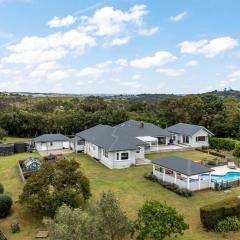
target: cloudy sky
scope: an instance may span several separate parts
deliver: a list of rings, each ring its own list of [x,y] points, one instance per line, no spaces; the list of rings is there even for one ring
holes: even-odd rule
[[[195,93],[227,88],[240,89],[240,0],[234,0],[155,0],[104,0],[100,1],[54,0],[0,0],[0,91],[20,91],[76,93]]]

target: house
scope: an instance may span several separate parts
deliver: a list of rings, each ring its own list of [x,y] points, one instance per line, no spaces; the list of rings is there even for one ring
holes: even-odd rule
[[[179,123],[174,125],[167,128],[165,129],[168,131],[172,133],[172,143],[175,144],[181,144],[188,145],[195,148],[206,147],[210,146],[209,145],[209,137],[213,135],[210,131],[203,126],[188,124],[183,123]]]
[[[69,149],[70,147],[70,139],[62,134],[58,133],[54,134],[44,134],[40,136],[33,139],[33,142],[35,147],[37,151],[45,151],[56,150]]]
[[[191,160],[173,156],[168,157],[158,160],[152,160],[153,168],[153,175],[165,182],[173,183],[177,185],[181,188],[186,189],[193,191],[197,191],[207,189],[212,187],[211,179],[211,175],[212,169],[197,163]],[[201,178],[202,174],[207,174],[209,178]]]
[[[126,168],[136,164],[140,160],[144,160],[145,152],[154,149],[158,149],[158,147],[162,145],[167,146],[171,138],[171,133],[153,124],[130,120],[113,127],[106,125],[98,125],[89,129],[83,131],[76,134],[78,138],[85,141],[84,148],[84,152],[89,155],[98,160],[105,165],[111,169],[116,168]]]
[[[75,136],[75,137],[71,139],[70,144],[71,148],[75,150],[75,152],[82,152],[84,151],[84,147],[85,143],[84,139],[80,138],[82,137]]]

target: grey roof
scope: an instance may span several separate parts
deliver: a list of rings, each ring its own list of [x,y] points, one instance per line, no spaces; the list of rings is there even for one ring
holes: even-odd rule
[[[155,137],[166,136],[170,136],[172,135],[170,132],[155,125],[150,123],[143,122],[133,120],[129,120],[127,121],[122,123],[116,126],[118,128],[118,132],[119,132],[130,135],[130,136],[135,137],[150,136]],[[142,129],[140,126],[142,122],[143,125]]]
[[[178,157],[174,156],[170,156],[170,157],[163,158],[159,160],[156,160],[152,161],[152,163],[175,171],[183,174],[187,176],[191,176],[210,172],[214,170],[200,164],[194,162],[194,161]]]
[[[133,150],[138,149],[140,145],[141,146],[145,145],[146,143],[134,137],[125,134],[124,132],[118,131],[118,127],[113,127],[106,125],[98,125],[89,129],[88,129],[76,134],[76,136],[80,137],[96,145],[101,147],[110,152],[113,151],[129,150]]]
[[[69,141],[70,139],[62,134],[58,133],[54,134],[44,134],[40,136],[33,139],[34,142],[47,142],[62,141]]]
[[[192,136],[200,130],[202,129],[206,131],[210,134],[213,135],[210,131],[203,126],[190,124],[181,123],[177,123],[179,124],[176,124],[165,129],[168,131],[173,133],[182,134],[189,136]]]

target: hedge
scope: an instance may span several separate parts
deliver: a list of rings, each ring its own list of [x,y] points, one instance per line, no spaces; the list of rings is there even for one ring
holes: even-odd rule
[[[235,216],[231,217],[228,217],[225,219],[219,221],[214,228],[214,231],[219,232],[226,233],[232,231],[239,231],[240,229],[240,220]]]
[[[157,178],[153,173],[146,173],[144,176],[145,178],[154,182],[156,182],[163,186],[164,187],[178,194],[179,195],[186,197],[191,197],[193,193],[189,190],[184,188],[181,188],[177,185],[176,184],[167,182]]]
[[[222,149],[230,151],[234,149],[236,144],[236,143],[240,142],[238,141],[233,139],[227,138],[221,138],[211,137],[209,140],[210,147],[216,149]]]
[[[204,227],[209,230],[214,229],[215,225],[220,221],[228,217],[237,216],[235,217],[240,217],[240,198],[236,197],[230,197],[232,198],[227,198],[223,200],[200,208],[200,215],[201,221]]]

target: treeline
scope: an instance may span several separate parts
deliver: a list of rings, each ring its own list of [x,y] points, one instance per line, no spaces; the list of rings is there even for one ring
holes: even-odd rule
[[[26,97],[2,96],[0,99],[0,127],[8,131],[9,136],[32,137],[45,133],[61,132],[67,135],[72,135],[87,128],[100,124],[104,124],[115,125],[129,119],[141,120],[151,122],[164,128],[176,123],[181,122],[204,125],[218,137],[228,137],[240,139],[240,101],[234,97],[225,98],[210,94],[206,95],[171,96],[157,102],[130,102],[125,98],[114,97],[110,99],[102,97],[47,97],[35,98],[30,96]]]

